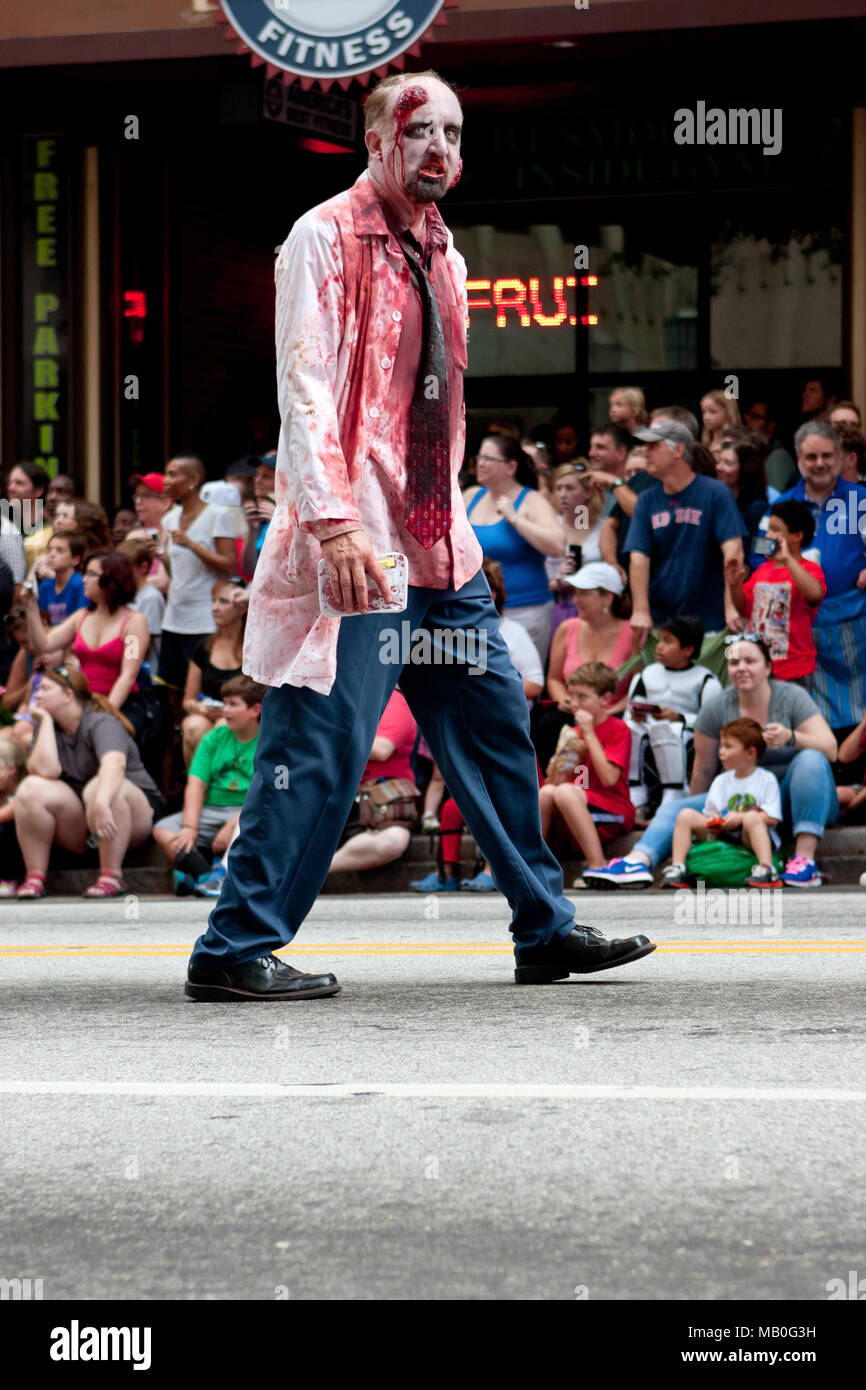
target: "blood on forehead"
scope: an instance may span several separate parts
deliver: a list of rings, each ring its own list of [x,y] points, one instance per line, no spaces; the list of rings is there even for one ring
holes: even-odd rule
[[[395,135],[398,140],[402,137],[411,114],[416,110],[429,102],[430,98],[429,94],[422,85],[409,85],[402,90],[396,100],[394,105],[395,129]]]

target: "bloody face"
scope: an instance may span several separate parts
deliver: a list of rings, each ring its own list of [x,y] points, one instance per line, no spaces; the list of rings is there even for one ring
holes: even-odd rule
[[[394,102],[392,128],[382,138],[381,149],[385,191],[393,200],[408,199],[417,206],[438,201],[459,179],[462,168],[460,153],[462,118],[459,102],[451,90],[435,80],[427,79],[423,82],[409,82],[398,91]]]

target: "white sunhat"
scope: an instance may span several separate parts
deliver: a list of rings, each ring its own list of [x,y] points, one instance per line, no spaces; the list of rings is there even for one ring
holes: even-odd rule
[[[576,588],[588,590],[596,588],[606,590],[618,595],[622,594],[625,586],[619,572],[610,564],[603,562],[591,562],[582,566],[576,574],[562,575],[562,579]]]

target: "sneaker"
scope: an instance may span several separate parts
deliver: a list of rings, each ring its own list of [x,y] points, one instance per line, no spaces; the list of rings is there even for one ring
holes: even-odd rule
[[[172,870],[173,890],[176,896],[189,896],[195,893],[196,883],[192,876],[183,872],[176,870]]]
[[[440,830],[440,822],[438,816],[429,812],[423,816],[421,822],[421,830],[425,833],[432,833]]]
[[[651,886],[653,881],[652,871],[641,861],[631,861],[626,858],[615,858],[603,869],[585,869],[582,876],[590,888],[645,888]]]
[[[488,892],[497,891],[495,883],[492,876],[483,871],[478,873],[475,877],[461,880],[459,886],[462,891],[483,892]]]
[[[745,886],[762,889],[781,889],[783,885],[782,878],[771,865],[756,865],[745,881]]]
[[[456,878],[441,878],[437,872],[433,871],[423,879],[410,882],[409,886],[410,890],[422,893],[447,892],[456,892],[458,886]]]
[[[782,875],[782,880],[785,885],[801,888],[813,888],[821,885],[822,878],[815,861],[804,856],[797,855],[788,861]]]
[[[197,879],[193,890],[196,896],[212,898],[219,898],[226,875],[225,869],[217,860],[209,873],[201,876]]]
[[[659,886],[663,889],[687,889],[692,887],[684,865],[674,862],[667,866],[662,874]]]

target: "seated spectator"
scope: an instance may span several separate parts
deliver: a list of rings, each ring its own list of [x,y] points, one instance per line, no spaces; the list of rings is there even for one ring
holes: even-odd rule
[[[11,637],[18,647],[8,675],[7,683],[0,699],[3,707],[14,714],[15,722],[10,732],[25,748],[29,748],[35,728],[29,707],[41,681],[43,671],[62,663],[65,655],[63,648],[48,650],[41,656],[35,656],[28,632],[27,609],[22,605],[16,605],[10,611],[5,622]],[[40,620],[47,633],[51,631],[45,615],[40,613]]]
[[[841,425],[848,425],[859,431],[862,430],[862,415],[859,407],[852,400],[841,400],[831,408],[829,415],[829,422],[838,432]]]
[[[248,533],[241,555],[240,570],[243,575],[251,578],[255,570],[269,525],[276,509],[275,488],[277,453],[273,451],[259,459],[254,482],[254,499],[243,503],[243,512],[248,525]]]
[[[111,536],[113,549],[119,549],[120,544],[127,538],[130,531],[137,527],[137,519],[134,512],[126,508],[121,508],[115,514],[112,524]]]
[[[735,560],[726,565],[726,578],[733,603],[747,621],[747,630],[761,636],[770,648],[775,679],[796,680],[815,672],[816,654],[811,628],[828,587],[820,566],[802,556],[802,550],[811,544],[816,529],[812,513],[804,503],[791,500],[774,504],[770,509],[766,540],[773,548],[771,556],[755,570],[744,585],[745,571]]]
[[[564,828],[572,846],[582,854],[590,868],[602,868],[606,864],[601,844],[630,831],[634,822],[634,810],[628,794],[628,770],[631,748],[631,735],[623,721],[611,715],[610,711],[617,685],[616,673],[600,662],[591,662],[577,668],[567,679],[573,709],[578,761],[560,766],[555,756],[548,768],[548,777],[539,792],[541,825],[544,838],[555,845],[557,828]],[[574,886],[586,886],[579,878]]]
[[[27,567],[23,535],[4,507],[0,509],[0,562],[8,567],[14,585],[23,581],[26,575]]]
[[[397,778],[414,781],[410,758],[415,743],[417,724],[401,691],[394,690],[382,715],[361,781]],[[381,867],[400,858],[410,843],[410,828],[408,824],[387,823],[376,829],[366,829],[346,840],[334,854],[329,871],[357,871]]]
[[[164,517],[163,526],[168,538],[168,560],[171,577],[164,617],[158,680],[176,693],[178,707],[192,653],[214,629],[211,601],[215,578],[229,576],[235,572],[234,526],[227,509],[201,501],[197,493],[205,476],[204,465],[196,457],[180,457],[168,461],[163,488],[174,504]]]
[[[582,567],[578,573],[567,578],[575,590],[578,616],[562,623],[557,629],[552,645],[547,674],[548,699],[533,718],[533,740],[540,763],[545,766],[563,725],[573,721],[572,706],[567,696],[566,681],[572,671],[588,663],[601,663],[615,670],[618,677],[612,713],[623,707],[629,684],[629,666],[638,649],[638,640],[623,614],[622,597],[625,587],[617,569],[602,563],[592,563]]]
[[[730,489],[740,513],[747,533],[745,543],[747,554],[768,506],[766,479],[764,473],[764,458],[766,450],[759,436],[739,432],[733,437],[726,433],[719,448],[715,465],[715,476]]]
[[[165,598],[157,585],[151,582],[152,558],[150,546],[146,538],[128,539],[119,544],[118,553],[129,559],[136,587],[135,596],[129,603],[129,608],[145,616],[151,641],[143,658],[153,675],[158,666],[162,625],[165,608]]]
[[[813,856],[825,827],[838,819],[838,803],[831,765],[837,754],[836,739],[810,696],[798,684],[773,680],[770,651],[761,638],[732,636],[727,647],[730,685],[703,707],[695,724],[695,760],[691,776],[691,797],[662,805],[636,845],[625,857],[613,860],[603,870],[592,870],[592,887],[647,887],[652,881],[651,869],[662,863],[670,853],[677,811],[687,807],[700,809],[718,769],[718,742],[721,728],[735,718],[752,718],[759,724],[768,750],[761,763],[780,781],[784,822],[793,830],[795,854],[786,864],[782,882],[796,888],[818,887],[822,880]]]
[[[742,563],[745,528],[730,490],[717,480],[697,476],[691,466],[695,445],[688,428],[672,420],[661,419],[637,434],[647,445],[648,473],[655,482],[638,496],[627,539],[633,609],[631,624],[640,642],[651,637],[645,659],[652,660],[655,640],[652,627],[672,612],[690,612],[705,624],[705,638],[699,661],[717,674],[724,669],[723,638],[727,615],[739,622],[739,617],[726,591],[723,564],[731,556]]]
[[[783,446],[777,435],[775,413],[772,406],[764,400],[756,399],[744,413],[744,423],[748,429],[761,435],[766,443],[768,451],[764,466],[767,486],[779,494],[791,487],[797,479],[797,467],[794,459]]]
[[[53,576],[40,581],[38,592],[38,606],[46,614],[50,626],[56,626],[81,608],[87,607],[83,579],[78,567],[83,557],[85,546],[83,538],[76,533],[55,533],[48,545],[45,555]]]
[[[76,669],[63,666],[46,671],[34,703],[39,727],[28,761],[28,773],[14,797],[15,828],[27,873],[17,892],[18,899],[44,898],[49,856],[54,843],[78,856],[85,852],[89,836],[98,842],[100,873],[96,883],[83,894],[90,898],[117,897],[126,891],[121,869],[127,849],[143,842],[150,836],[154,813],[161,814],[164,802],[142,763],[129,722],[100,695],[91,693],[85,677]]]
[[[135,594],[135,583],[129,559],[119,554],[110,552],[90,556],[84,574],[84,595],[89,606],[78,610],[47,633],[41,625],[35,600],[22,588],[22,597],[27,613],[29,638],[35,653],[42,654],[50,648],[70,646],[91,691],[105,698],[117,710],[126,715],[139,738],[144,730],[146,713],[143,700],[133,698],[139,694],[138,674],[150,641],[146,618],[128,607]]]
[[[241,675],[246,615],[234,602],[233,592],[236,587],[229,579],[220,579],[213,585],[211,609],[215,630],[198,645],[192,654],[183,695],[182,707],[185,717],[182,723],[183,752],[185,764],[189,767],[196,749],[203,736],[224,718],[220,693],[223,682]]]
[[[23,879],[26,871],[15,831],[14,818],[14,800],[17,789],[25,773],[27,754],[23,746],[9,734],[9,729],[0,729],[0,898],[11,898],[16,896],[19,881]]]
[[[206,897],[218,897],[225,872],[224,866],[211,858],[228,850],[253,776],[262,702],[267,688],[241,674],[223,682],[220,691],[224,712],[224,725],[210,730],[198,743],[187,782],[182,811],[159,820],[153,829],[154,838],[173,864],[176,893],[191,893]]]
[[[723,390],[714,390],[707,393],[701,400],[701,411],[703,426],[700,443],[709,450],[717,461],[726,430],[733,426],[741,426],[742,420],[738,404],[736,400],[727,396]]]
[[[552,483],[552,467],[548,450],[544,444],[524,437],[520,442],[523,450],[531,462],[535,470],[538,493],[556,509],[555,495]]]
[[[827,383],[818,378],[813,378],[806,382],[803,389],[800,409],[804,419],[804,423],[826,423],[836,400],[836,396],[828,392]]]
[[[561,465],[565,463],[574,462],[580,459],[579,438],[577,422],[564,412],[559,412],[550,425],[554,443],[554,456],[556,465]]]
[[[111,533],[107,515],[102,507],[81,498],[60,501],[56,509],[54,529],[57,534],[76,534],[83,539],[84,549],[80,564],[82,571],[86,566],[92,554],[109,552],[112,548]],[[40,579],[50,576],[47,559],[43,556],[42,571],[37,566],[36,573]]]
[[[821,567],[826,583],[826,595],[818,610],[812,630],[816,651],[817,669],[802,681],[827,721],[841,737],[856,726],[864,710],[862,672],[866,667],[866,546],[862,530],[866,508],[866,487],[840,479],[841,461],[838,436],[828,423],[801,426],[794,438],[801,478],[779,501],[804,501],[811,511],[816,524],[815,536],[808,557]],[[759,535],[766,535],[769,513],[761,524]],[[753,551],[751,561],[754,567],[764,559]]]
[[[684,425],[697,444],[701,429],[695,416],[691,411],[679,405],[670,405],[672,406],[657,407],[650,413],[650,425],[655,424],[659,419],[671,420]],[[633,432],[636,438],[637,433]]]
[[[460,871],[460,853],[463,818],[453,799],[449,797],[443,801],[446,791],[441,773],[434,761],[431,779],[425,791],[424,806],[421,828],[424,832],[441,831],[442,873],[434,872],[409,884],[412,891],[431,892],[456,889]],[[500,620],[500,632],[506,643],[512,663],[523,681],[524,693],[530,706],[542,691],[544,676],[534,644],[521,626],[503,615],[507,598],[501,567],[496,562],[484,560],[483,567]],[[460,888],[472,891],[494,891],[496,887],[487,861],[473,878],[460,881]],[[425,757],[431,756],[424,741],[418,751]]]
[[[13,606],[15,594],[15,586],[11,571],[4,561],[0,560],[0,682],[5,682],[14,659],[13,645],[6,620]]]
[[[574,586],[567,582],[567,575],[573,575],[584,564],[601,559],[599,544],[604,497],[601,487],[587,485],[588,474],[572,463],[557,467],[553,475],[555,496],[554,509],[558,514],[564,535],[566,557],[552,556],[547,558],[545,565],[550,590],[556,597],[551,629],[552,637],[563,620],[575,616]]]
[[[624,473],[624,478],[627,483],[636,473],[646,471],[647,459],[646,451],[642,446],[631,448],[627,456]]]
[[[766,749],[760,724],[751,719],[739,718],[723,726],[719,732],[719,759],[724,770],[711,784],[703,808],[684,808],[678,811],[672,840],[672,863],[663,871],[661,888],[679,889],[692,887],[686,872],[686,857],[693,841],[702,842],[716,830],[728,841],[740,842],[756,856],[758,863],[745,880],[745,887],[780,889],[783,883],[773,864],[773,851],[781,845],[776,828],[782,817],[779,783],[768,770],[756,766]]]
[[[535,490],[536,479],[530,462],[515,441],[504,435],[488,435],[483,442],[476,461],[479,486],[470,488],[463,494],[471,524],[485,556],[501,563],[508,596],[508,616],[525,627],[535,644],[542,662],[547,660],[554,601],[549,591],[544,556],[563,556],[565,544],[563,531],[552,508]]]
[[[134,488],[133,503],[136,515],[136,526],[129,531],[126,540],[147,540],[151,558],[148,582],[155,586],[163,595],[167,595],[170,578],[164,563],[164,557],[167,552],[168,538],[163,526],[164,517],[171,506],[171,499],[164,493],[164,476],[159,473],[150,473],[143,475],[133,475],[128,479],[130,487]]]
[[[688,793],[687,762],[697,716],[708,700],[721,692],[722,686],[712,672],[694,660],[702,647],[704,630],[701,620],[687,615],[671,615],[660,625],[654,661],[633,676],[628,693],[628,707],[624,719],[632,735],[629,794],[643,827],[648,823],[642,812],[649,802],[651,771],[661,788],[661,803],[678,800]]]
[[[858,725],[840,744],[838,754],[838,763],[843,764],[850,764],[860,759],[866,751],[866,714],[865,712]],[[866,802],[866,786],[861,782],[837,785],[837,795],[841,813],[847,820],[856,812],[861,812]],[[866,881],[861,876],[861,886],[866,886]]]
[[[633,435],[636,429],[648,422],[644,392],[638,387],[624,387],[616,389],[609,394],[609,419],[614,423],[621,426]]]
[[[858,427],[843,422],[837,427],[842,463],[839,477],[851,483],[862,483],[864,476],[864,449],[866,449],[866,440]]]
[[[5,495],[10,501],[21,503],[21,509],[26,570],[30,572],[40,554],[45,550],[53,534],[52,524],[45,509],[45,500],[50,481],[49,475],[42,467],[28,461],[20,461],[12,466],[7,475]]]

